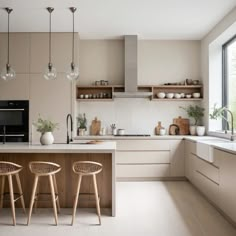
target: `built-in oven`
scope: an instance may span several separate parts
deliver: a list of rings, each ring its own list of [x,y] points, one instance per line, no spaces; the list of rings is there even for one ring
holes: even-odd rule
[[[28,142],[29,140],[29,101],[27,100],[20,100],[16,101],[16,100],[12,101],[0,100],[0,141],[4,143],[5,142]]]

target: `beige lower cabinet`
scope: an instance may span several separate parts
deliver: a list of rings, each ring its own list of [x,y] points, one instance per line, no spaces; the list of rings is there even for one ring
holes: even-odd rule
[[[205,161],[196,155],[196,143],[191,141],[186,140],[185,143],[185,172],[186,176],[189,180],[191,182],[205,195],[208,199],[216,204],[218,204],[219,200],[219,168],[216,166],[212,164]]]
[[[236,154],[227,153],[227,152],[215,149],[214,150],[214,162],[210,163],[202,159],[195,154],[196,144],[197,143],[185,140],[185,169],[186,177],[212,202],[228,216],[236,223],[236,187],[235,183],[236,179]]]
[[[195,155],[193,155],[193,177],[192,181],[197,188],[211,201],[218,205],[219,203],[219,168],[212,165],[213,164],[208,163]]]
[[[193,161],[194,155],[196,152],[196,143],[191,141],[185,140],[185,176],[186,176],[188,180],[192,182],[193,180],[193,173],[194,175],[193,166]]]
[[[133,179],[137,178],[146,179],[150,179],[180,176],[184,176],[184,145],[182,140],[117,140],[117,146],[116,159],[117,175],[118,179]]]
[[[222,151],[218,150],[214,150],[214,154],[219,161],[220,171],[220,183],[219,187],[220,197],[219,205],[222,210],[235,222],[236,222],[236,183],[235,185],[236,179],[236,155]]]

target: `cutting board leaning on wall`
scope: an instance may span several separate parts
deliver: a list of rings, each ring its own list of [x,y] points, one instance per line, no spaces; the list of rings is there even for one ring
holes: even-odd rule
[[[99,135],[99,134],[101,127],[101,121],[96,118],[98,117],[95,117],[94,121],[93,119],[91,124],[90,131],[91,135]]]
[[[173,120],[173,124],[174,124],[178,125],[179,129],[179,135],[189,135],[189,119],[182,118],[180,115],[178,118],[174,118]]]

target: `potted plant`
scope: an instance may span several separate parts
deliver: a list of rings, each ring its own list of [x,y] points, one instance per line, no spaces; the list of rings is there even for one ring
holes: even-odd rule
[[[232,112],[228,108],[224,106],[225,107],[221,107],[217,108],[216,104],[214,104],[213,110],[211,114],[209,115],[210,117],[210,119],[214,119],[217,120],[219,118],[224,119],[227,123],[228,127],[230,127],[229,123],[229,119],[228,121],[226,113],[228,112],[230,114],[231,120],[230,118],[231,122],[231,131],[233,135],[234,131],[234,117]],[[227,129],[226,127],[225,133],[227,133]]]
[[[52,132],[56,129],[58,128],[58,123],[55,123],[49,120],[45,119],[43,119],[39,116],[38,121],[32,124],[37,128],[37,131],[41,133],[40,142],[43,145],[48,145],[53,144],[54,140],[54,138]]]
[[[77,128],[78,126],[77,130],[77,134],[80,136],[86,135],[85,134],[86,129],[87,131],[87,119],[85,113],[82,115],[83,114],[79,114],[79,116],[77,118]]]
[[[193,135],[197,135],[201,136],[205,134],[205,126],[199,126],[198,124],[200,120],[204,115],[204,111],[205,109],[197,105],[193,106],[194,105],[190,105],[186,108],[182,107],[179,107],[183,109],[187,112],[188,116],[194,120],[194,124],[190,126],[190,134]]]

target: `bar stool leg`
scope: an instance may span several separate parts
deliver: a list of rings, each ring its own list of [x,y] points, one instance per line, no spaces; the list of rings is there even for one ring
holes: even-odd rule
[[[0,208],[3,208],[3,202],[4,196],[5,182],[5,176],[2,176],[1,186],[0,199]]]
[[[101,218],[100,207],[98,194],[97,185],[96,176],[97,175],[93,174],[93,180],[94,188],[96,203],[97,212],[99,220],[99,224],[101,225]]]
[[[33,207],[34,208],[34,212],[35,214],[38,206],[38,197],[39,193],[40,183],[39,178],[38,181],[35,195]]]
[[[58,191],[56,179],[55,173],[53,176],[53,181],[54,185],[55,193],[57,196],[56,205],[57,203],[57,210],[59,214],[60,212],[60,205],[59,200]]]
[[[16,181],[18,186],[19,192],[19,194],[22,196],[20,196],[22,208],[23,208],[24,213],[26,213],[24,200],[22,188],[21,183],[19,176],[19,173],[18,173],[14,176],[16,176]]]
[[[10,197],[11,207],[13,220],[13,224],[14,226],[16,225],[15,210],[14,195],[12,180],[12,175],[8,175],[9,187]]]
[[[57,211],[56,201],[54,187],[53,183],[53,179],[52,175],[49,175],[49,179],[51,192],[53,207],[54,211],[55,222],[56,226],[58,224]]]
[[[74,203],[73,210],[72,221],[71,225],[73,225],[75,217],[77,207],[79,195],[82,178],[82,175],[79,174],[78,177],[78,181],[76,193]]]
[[[35,175],[34,181],[32,193],[31,198],[29,212],[27,224],[28,226],[30,223],[32,212],[32,210],[35,198],[36,188],[37,190],[38,178],[40,177],[36,176]]]

